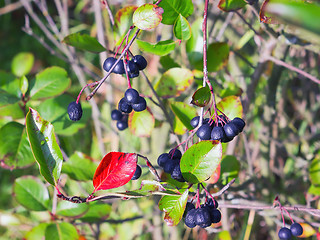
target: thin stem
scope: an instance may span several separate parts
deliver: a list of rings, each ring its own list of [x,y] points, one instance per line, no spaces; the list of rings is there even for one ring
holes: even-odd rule
[[[154,167],[148,159],[148,158],[142,155],[138,154],[137,155],[137,156],[142,158],[145,159],[147,165],[151,173],[156,177],[158,182],[161,182],[161,179],[159,175]]]
[[[110,21],[112,26],[116,25],[115,24],[115,23],[112,12],[109,5],[108,0],[104,0],[102,1],[105,6],[107,10]]]
[[[216,197],[221,195],[234,183],[236,179],[234,177],[229,183],[224,186],[221,190],[216,193],[209,195],[212,197]]]

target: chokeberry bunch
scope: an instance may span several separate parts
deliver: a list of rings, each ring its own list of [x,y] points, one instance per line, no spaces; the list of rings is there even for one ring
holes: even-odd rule
[[[67,109],[70,120],[75,121],[79,121],[81,119],[83,111],[82,112],[82,108],[80,102],[76,103],[78,102],[72,102],[68,105],[68,109]]]
[[[298,223],[293,223],[290,227],[290,229],[285,227],[283,227],[279,230],[278,235],[281,240],[288,240],[292,238],[292,236],[298,236],[302,235],[303,231],[303,230],[302,226]]]
[[[138,91],[132,88],[130,88],[126,90],[126,91],[123,98],[119,101],[118,106],[119,111],[123,112],[124,113],[129,113],[133,110],[137,112],[139,112],[145,110],[147,106],[146,100],[141,96],[139,95]]]
[[[118,130],[122,131],[126,129],[127,127],[128,129],[128,118],[127,114],[123,113],[120,111],[116,109],[114,109],[113,111],[112,109],[111,115],[111,119],[117,121],[116,125],[118,129]]]

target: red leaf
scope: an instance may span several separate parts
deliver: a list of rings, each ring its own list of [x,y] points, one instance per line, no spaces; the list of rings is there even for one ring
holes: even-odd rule
[[[219,163],[219,164],[214,172],[209,179],[210,180],[205,181],[208,183],[213,184],[217,183],[220,177],[221,167],[221,163]]]
[[[105,190],[119,187],[124,185],[131,180],[132,176],[133,176],[136,169],[137,163],[137,154],[133,153],[111,152],[104,156],[104,157],[97,168],[94,175],[93,179],[93,183],[94,189],[93,193],[99,190]]]

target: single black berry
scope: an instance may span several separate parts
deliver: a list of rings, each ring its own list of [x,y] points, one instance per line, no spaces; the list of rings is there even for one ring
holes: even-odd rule
[[[180,182],[185,182],[185,180],[182,175],[179,161],[178,163],[175,164],[172,171],[171,176],[174,179]]]
[[[164,168],[164,167],[168,161],[171,161],[170,156],[168,153],[164,153],[162,154],[158,157],[157,162],[160,167]]]
[[[116,125],[118,129],[118,130],[122,131],[126,129],[127,127],[128,129],[128,125],[127,121],[125,121],[119,120],[119,122],[118,120]]]
[[[132,104],[132,106],[133,110],[137,112],[144,111],[146,109],[147,105],[146,101],[143,97],[139,96],[139,99],[137,103]]]
[[[207,208],[203,207],[205,208],[200,208],[196,209],[194,220],[195,219],[196,226],[197,225],[198,225],[202,227],[207,226],[209,223],[209,227],[211,225],[211,221],[209,212],[208,212]]]
[[[137,65],[138,64],[136,64],[132,61],[128,61],[127,64],[127,68],[128,74],[130,78],[134,78],[138,76],[139,76],[139,69]]]
[[[197,209],[194,208],[194,209],[189,210],[186,215],[185,220],[185,225],[190,228],[194,228],[196,226],[195,219],[195,213]]]
[[[181,159],[182,155],[181,151],[179,149],[175,148],[173,150],[172,148],[169,152],[170,158]]]
[[[113,70],[114,73],[119,74],[124,74],[125,72],[123,60],[121,59],[116,65],[114,69]]]
[[[135,64],[137,65],[139,70],[141,70],[145,69],[147,65],[147,61],[146,60],[143,56],[139,55],[135,55],[132,59]]]
[[[280,229],[278,233],[279,238],[282,240],[287,240],[291,239],[292,235],[291,231],[289,231],[291,230],[285,227],[284,227]]]
[[[211,221],[213,223],[217,223],[221,221],[221,213],[218,209],[214,208],[210,208],[209,212]]]
[[[141,176],[142,170],[140,166],[138,164],[135,171],[135,172],[131,179],[132,180],[136,180]]]
[[[121,120],[122,116],[123,116],[121,112],[122,111],[120,111],[116,109],[112,110],[111,115],[111,119],[113,120],[117,120],[115,121]]]
[[[206,202],[206,205],[210,207],[211,208],[218,208],[218,202],[214,199],[213,201],[212,198],[208,198]]]
[[[211,139],[214,140],[220,140],[225,138],[225,133],[223,127],[217,126],[215,128],[214,126],[211,132]]]
[[[130,89],[127,89],[124,95],[125,98],[128,103],[133,104],[138,103],[139,101],[139,96],[140,98],[138,91],[132,88],[128,88]]]
[[[185,210],[184,215],[185,216],[187,212],[193,209],[195,209],[195,205],[190,202],[187,202]]]
[[[192,118],[190,122],[190,125],[194,128],[196,128],[198,125],[200,120],[200,116],[195,116],[197,117]]]
[[[245,123],[243,119],[237,117],[235,118],[231,121],[231,122],[237,126],[239,130],[239,132],[242,132],[244,127],[245,127]]]
[[[171,160],[166,162],[163,168],[164,170],[164,172],[171,174],[172,174],[173,171],[177,163],[179,163],[179,160],[173,159]]]
[[[202,140],[210,140],[211,136],[211,131],[212,129],[210,125],[208,124],[203,124],[197,131],[196,133],[198,137]]]
[[[79,121],[81,119],[82,115],[82,108],[80,102],[78,102],[80,103],[72,102],[68,105],[68,109],[67,109],[70,120],[75,121]]]
[[[122,98],[119,102],[118,105],[118,109],[122,112],[126,113],[130,113],[132,110],[132,106],[124,99],[126,98]]]
[[[303,230],[302,226],[298,223],[293,223],[290,228],[292,235],[296,236],[300,236],[303,232]]]
[[[223,129],[225,133],[228,138],[233,138],[239,133],[239,129],[238,128],[234,123],[230,122],[228,123],[225,125],[224,125]]]
[[[111,57],[107,58],[104,62],[103,67],[105,71],[109,72],[109,71],[114,64],[117,60],[117,59],[113,57]]]
[[[225,136],[222,140],[221,138],[221,142],[226,143],[232,141],[234,137],[230,138],[225,135]]]

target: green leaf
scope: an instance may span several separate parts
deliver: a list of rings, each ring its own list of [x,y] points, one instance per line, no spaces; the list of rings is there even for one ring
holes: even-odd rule
[[[182,135],[186,133],[187,129],[187,128],[176,115],[173,120],[173,123],[174,133],[178,135]]]
[[[222,177],[222,182],[224,185],[231,181],[232,179],[237,177],[240,169],[240,164],[238,160],[234,156],[230,155],[225,155],[227,156],[224,156],[221,162],[221,169],[220,174]]]
[[[7,166],[14,167],[23,167],[29,164],[34,162],[34,158],[28,141],[27,136],[24,125],[20,124],[16,122],[9,122],[0,129],[0,159],[2,159]]]
[[[10,116],[13,120],[18,119],[23,119],[25,117],[24,114],[24,113],[19,104],[19,102],[14,103],[16,104],[11,104],[1,107],[0,108],[0,116]],[[1,94],[1,89],[0,91],[0,96]],[[1,100],[1,95],[0,98]]]
[[[191,103],[199,107],[203,107],[207,105],[210,101],[211,99],[211,95],[209,87],[205,86],[207,87],[202,87],[200,88],[193,94]]]
[[[117,33],[115,37],[117,40],[117,44],[115,45],[119,45],[127,33],[129,28],[133,25],[133,23],[132,18],[134,13],[137,8],[136,6],[127,6],[118,10],[115,16],[115,28],[114,33]]]
[[[25,176],[16,179],[15,182],[13,189],[14,194],[16,199],[21,205],[30,210],[37,211],[44,211],[48,210],[49,198],[49,194],[47,189],[45,185],[38,179],[34,177],[30,176]]]
[[[188,69],[182,68],[171,68],[163,74],[158,82],[156,83],[155,88],[159,96],[167,98],[174,97],[178,97],[186,88],[190,86],[194,79],[193,73]]]
[[[63,69],[59,67],[49,67],[51,68],[47,68],[41,72],[36,75],[36,79],[30,84],[31,86],[30,95],[33,100],[37,99],[53,97],[61,94],[70,86],[71,82],[70,78],[68,78],[67,72]]]
[[[180,165],[182,174],[184,178],[189,182],[194,184],[202,182],[210,177],[213,173],[217,167],[221,160],[222,156],[222,144],[218,141],[201,141],[191,146],[183,155],[181,159]]]
[[[154,44],[152,44],[148,42],[142,41],[137,39],[136,42],[141,50],[142,51],[150,53],[161,56],[167,55],[168,54],[175,49],[175,45],[176,43],[172,40],[159,41],[158,43]]]
[[[70,121],[67,111],[68,106],[70,102],[74,101],[74,98],[68,95],[64,94],[54,98],[47,99],[40,104],[38,108],[39,114],[45,119],[49,121],[54,125],[55,133],[60,135],[67,136],[71,136],[77,133],[78,131],[86,126],[88,121],[91,117],[91,107],[89,103],[85,102],[81,103],[83,111],[82,117],[79,121],[75,122]],[[54,111],[51,110],[54,109]]]
[[[165,212],[164,220],[167,224],[169,226],[174,226],[178,224],[182,218],[186,205],[188,197],[188,188],[182,195],[176,196],[163,196],[159,202],[159,209]]]
[[[195,21],[194,21],[191,27],[191,29],[192,33],[190,38],[187,42],[186,46],[186,50],[188,54],[189,59],[190,59],[189,55],[194,55],[199,57],[194,61],[198,60],[202,60],[203,44],[203,36],[202,27],[203,19],[201,18],[199,18]]]
[[[28,79],[24,76],[23,75],[20,79],[20,90],[23,95],[25,95],[28,90],[29,84]]]
[[[150,110],[150,109],[147,108],[146,110],[140,112],[136,112],[134,111],[129,114],[128,125],[131,132],[135,135],[139,137],[148,137],[151,135],[152,131],[154,128],[155,120],[153,115]]]
[[[87,156],[84,154],[79,152],[75,152],[69,159],[68,161],[64,163],[62,168],[62,172],[68,174],[69,177],[75,180],[82,181],[88,181],[93,179],[93,176],[95,171],[97,167],[97,164],[92,161],[89,156]]]
[[[61,170],[63,159],[61,151],[55,137],[53,125],[49,122],[42,119],[38,112],[31,108],[27,114],[26,119],[26,127],[29,140],[32,151],[36,161],[38,162],[41,175],[46,179],[46,181],[55,186],[58,182]]]
[[[59,215],[69,217],[78,217],[84,214],[88,211],[89,207],[89,205],[87,204],[82,204],[74,203],[67,201],[62,201],[58,202],[56,214]]]
[[[109,215],[111,211],[111,206],[107,204],[103,203],[99,203],[95,202],[97,203],[90,203],[89,205],[89,209],[80,219],[84,222],[95,222],[105,220]]]
[[[20,99],[13,95],[9,93],[2,89],[0,89],[0,108],[16,103],[17,103]]]
[[[29,231],[24,237],[25,240],[29,240],[42,239],[45,234],[45,231],[47,227],[50,224],[48,223],[40,223],[40,224],[32,228],[33,229]]]
[[[15,56],[11,64],[11,67],[12,73],[19,77],[22,77],[23,75],[27,75],[31,70],[33,66],[34,62],[34,57],[32,53],[22,52]]]
[[[311,185],[309,189],[308,188],[308,193],[313,195],[320,196],[320,186],[318,185],[319,186]]]
[[[160,59],[160,63],[164,69],[169,70],[167,69],[178,67],[179,69],[180,65],[173,60],[170,56],[171,55],[164,55],[166,56],[161,56]]]
[[[310,179],[312,184],[318,186],[316,187],[320,187],[320,158],[318,155],[317,157],[313,159],[310,165],[309,169],[309,173]]]
[[[55,222],[57,223],[52,223],[49,225],[47,227],[45,231],[45,239],[48,240],[78,240],[79,238],[79,236],[76,228],[71,224],[67,222]]]
[[[242,8],[246,5],[246,2],[243,0],[220,0],[218,7],[223,11],[227,12],[234,11],[238,10]]]
[[[191,27],[189,23],[186,18],[179,14],[179,16],[176,20],[175,22],[173,32],[174,30],[174,34],[176,37],[177,38],[181,40],[186,40],[190,39],[191,35]]]
[[[231,119],[231,120],[236,117],[240,117],[241,118],[243,113],[243,109],[240,98],[236,96],[231,96],[223,98],[217,105],[217,108],[227,115],[227,117]]]
[[[171,105],[171,108],[174,113],[188,130],[192,130],[193,128],[190,124],[191,119],[197,114],[197,110],[195,108],[188,105],[182,102],[171,102],[170,107]]]
[[[163,9],[154,4],[150,4],[148,3],[141,6],[137,9],[136,10],[133,15],[133,24],[138,28],[144,30],[150,30],[156,27],[161,23],[162,17]]]
[[[192,0],[162,0],[162,2],[158,5],[163,8],[164,12],[162,15],[163,18],[162,21],[163,24],[172,25],[174,24],[176,20],[179,16],[179,14],[186,18],[192,14],[194,9],[193,5]]]
[[[107,50],[98,42],[96,38],[92,37],[87,34],[75,33],[74,33],[65,37],[62,42],[77,48],[78,49],[93,52],[97,53],[102,52]]]
[[[13,75],[13,74],[0,70],[0,86],[2,90],[20,99],[21,97],[20,83],[20,79]],[[1,93],[0,95],[1,97]]]
[[[265,7],[265,11],[273,16],[275,16],[277,20],[280,20],[293,26],[298,26],[305,29],[313,32],[320,35],[320,24],[319,26],[320,18],[320,5],[315,3],[308,3],[304,1],[279,0],[270,0]]]

